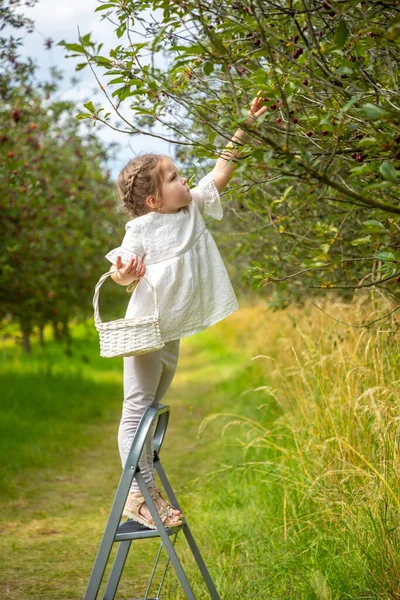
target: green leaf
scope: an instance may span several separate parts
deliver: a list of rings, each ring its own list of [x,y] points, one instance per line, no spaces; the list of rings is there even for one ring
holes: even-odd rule
[[[374,145],[377,143],[377,139],[374,137],[367,137],[365,138],[364,138],[359,141],[359,145],[362,146]]]
[[[208,76],[209,75],[213,72],[214,66],[212,62],[208,61],[206,61],[203,65],[203,69],[204,73]]]
[[[383,190],[392,186],[392,183],[388,181],[385,180],[378,183],[375,183],[364,186],[364,191],[373,190]]]
[[[352,173],[354,175],[361,175],[370,171],[370,166],[367,162],[366,164],[354,167],[351,170],[350,168],[350,173]]]
[[[61,42],[60,43],[59,45],[62,45],[68,50],[80,53],[84,53],[84,49],[83,46],[75,43],[69,44]]]
[[[92,113],[96,112],[95,111],[95,109],[93,103],[90,101],[86,103],[85,102],[84,107]]]
[[[368,220],[363,222],[363,224],[367,226],[368,228],[381,229],[386,229],[384,225],[380,222],[376,220]]]
[[[126,30],[126,24],[125,22],[121,24],[116,30],[117,37],[120,38],[122,37]]]
[[[76,119],[82,120],[85,119],[92,118],[92,115],[88,113],[81,113],[77,115],[76,114]]]
[[[101,56],[93,56],[92,59],[93,60],[100,66],[103,66],[109,68],[112,66],[112,61],[109,59],[105,57]]]
[[[346,22],[342,19],[336,28],[335,33],[335,41],[336,45],[338,48],[342,48],[347,40],[350,34]]]
[[[263,161],[264,155],[264,150],[260,148],[258,149],[256,149],[253,153],[253,157],[257,159],[259,161]]]
[[[82,45],[85,46],[90,44],[91,43],[90,40],[91,33],[89,33],[85,35],[81,38],[82,40]]]
[[[368,119],[372,120],[376,120],[386,116],[387,112],[383,109],[371,103],[367,103],[361,109],[363,113]]]
[[[396,170],[391,163],[387,161],[383,161],[379,168],[379,171],[383,178],[392,182],[396,183],[397,181],[398,174]]]
[[[353,246],[357,246],[368,243],[371,241],[371,236],[370,235],[360,238],[358,238],[352,241],[351,244]]]
[[[395,260],[395,257],[393,253],[389,252],[378,252],[375,256],[378,260],[387,261],[391,261],[391,262]]]
[[[100,6],[95,9],[94,12],[96,12],[108,9],[109,8],[116,8],[116,4],[112,3],[108,3]]]
[[[338,68],[337,71],[340,74],[346,75],[350,75],[354,72],[353,69],[347,66],[343,65]]]

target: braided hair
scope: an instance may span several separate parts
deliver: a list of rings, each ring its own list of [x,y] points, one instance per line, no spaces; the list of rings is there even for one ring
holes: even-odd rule
[[[136,217],[142,216],[152,210],[146,203],[147,196],[153,196],[158,200],[161,195],[161,189],[163,178],[162,162],[165,156],[156,154],[145,154],[136,157],[127,163],[120,173],[117,180],[117,188],[119,197],[122,202],[125,209],[131,216]]]

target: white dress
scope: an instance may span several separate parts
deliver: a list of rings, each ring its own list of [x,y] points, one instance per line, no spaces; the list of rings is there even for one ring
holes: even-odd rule
[[[228,316],[239,308],[237,300],[221,256],[212,235],[206,228],[202,213],[221,221],[223,214],[219,193],[215,185],[212,171],[200,180],[198,186],[191,190],[192,200],[187,207],[183,207],[176,213],[162,214],[154,211],[133,219],[126,224],[126,232],[120,247],[111,250],[105,257],[115,265],[118,254],[125,264],[134,256],[141,256],[146,267],[146,274],[155,289],[159,305],[161,337],[164,343],[200,332]],[[154,314],[154,303],[152,293],[145,279],[141,278],[139,283],[131,296],[126,313],[127,318]]]

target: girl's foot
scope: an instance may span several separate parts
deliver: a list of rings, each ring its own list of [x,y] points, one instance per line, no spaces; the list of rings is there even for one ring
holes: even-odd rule
[[[147,506],[144,498],[140,492],[136,492],[134,493],[130,492],[123,512],[123,515],[143,525],[152,529],[156,529],[156,526],[149,510]],[[182,525],[182,522],[177,515],[169,514],[170,510],[166,507],[158,508],[157,503],[156,506],[162,522],[165,527],[169,527]]]
[[[175,508],[167,501],[163,497],[161,493],[161,489],[155,487],[153,488],[149,488],[150,493],[153,500],[156,506],[157,510],[163,509],[168,511],[169,516],[174,515],[178,517],[182,517],[183,516],[180,510]]]

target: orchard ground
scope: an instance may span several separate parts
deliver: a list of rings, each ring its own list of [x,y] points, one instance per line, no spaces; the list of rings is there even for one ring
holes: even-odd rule
[[[171,406],[171,420],[162,451],[163,463],[222,598],[236,600],[247,598],[389,598],[398,593],[399,538],[398,534],[399,482],[395,466],[397,459],[398,383],[395,369],[399,358],[397,338],[381,328],[357,330],[338,324],[312,306],[273,312],[260,305],[246,306],[209,330],[183,340],[176,378],[163,401]],[[90,325],[73,329],[73,344],[70,350],[49,340],[44,348],[36,347],[28,359],[12,346],[4,346],[1,376],[5,399],[2,404],[1,597],[10,600],[72,600],[83,596],[121,472],[116,440],[122,396],[121,360],[102,360],[98,355],[98,342]],[[159,542],[146,540],[132,545],[117,597],[126,600],[142,596]],[[370,303],[326,303],[324,309],[339,319],[355,323],[383,310]],[[181,534],[176,547],[199,600],[208,596]],[[163,596],[179,600],[185,598],[171,569]],[[389,327],[396,331],[395,317]]]

